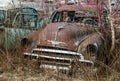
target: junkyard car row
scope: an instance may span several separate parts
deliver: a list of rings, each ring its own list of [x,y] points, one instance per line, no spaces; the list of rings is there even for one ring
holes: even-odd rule
[[[53,12],[49,20],[49,23],[45,26],[43,19],[39,13],[38,12],[38,11],[33,8],[29,7],[18,8],[5,10],[0,10],[0,40],[0,47],[5,48],[14,48],[16,44],[16,46],[20,46],[21,43],[21,47],[24,52],[23,56],[28,57],[32,57],[39,61],[40,63],[40,67],[55,69],[63,69],[68,70],[72,67],[72,63],[77,62],[78,64],[81,63],[90,64],[90,65],[94,64],[94,61],[98,60],[101,53],[102,54],[103,53],[104,43],[104,37],[100,30],[102,30],[99,26],[99,18],[97,13],[97,9],[95,5],[84,5],[80,6],[74,5],[63,5]],[[119,23],[119,19],[114,22],[117,26]],[[119,12],[118,10],[118,14],[113,16],[115,17],[118,16]],[[119,29],[118,27],[118,31],[119,33]]]

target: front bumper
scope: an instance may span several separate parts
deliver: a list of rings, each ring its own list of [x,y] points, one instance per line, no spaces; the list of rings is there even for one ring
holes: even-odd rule
[[[40,67],[43,68],[58,69],[69,70],[71,67],[71,63],[76,62],[76,61],[80,63],[83,63],[93,65],[94,63],[92,61],[84,59],[84,56],[81,54],[76,52],[65,50],[58,49],[44,48],[34,48],[31,53],[29,53],[25,52],[24,54],[25,56],[36,57],[34,58],[39,59],[40,64],[41,63]]]

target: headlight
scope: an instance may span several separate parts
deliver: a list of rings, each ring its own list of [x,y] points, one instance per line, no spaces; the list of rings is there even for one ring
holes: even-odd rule
[[[26,38],[25,38],[21,40],[21,45],[23,48],[27,46],[31,45],[32,42]]]
[[[98,52],[98,44],[96,43],[91,43],[93,44],[89,44],[81,49],[81,53],[83,53],[83,54],[85,58],[85,59],[89,59],[94,60],[96,59],[96,56]]]
[[[98,49],[98,45],[95,43],[91,44],[89,44],[86,48],[86,52],[88,53],[93,54],[97,53]]]

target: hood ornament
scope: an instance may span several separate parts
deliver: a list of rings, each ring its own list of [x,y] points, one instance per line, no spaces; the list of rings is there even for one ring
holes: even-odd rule
[[[64,26],[58,26],[58,29],[59,31],[65,28]]]
[[[66,43],[58,41],[48,40],[47,41],[47,42],[51,42],[51,43],[53,47],[58,46],[61,44],[64,44],[65,46]]]

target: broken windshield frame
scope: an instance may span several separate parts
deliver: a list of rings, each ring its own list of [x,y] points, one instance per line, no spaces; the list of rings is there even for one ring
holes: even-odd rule
[[[18,8],[5,10],[1,10],[0,15],[1,18],[0,19],[1,22],[0,23],[1,24],[5,25],[5,27],[13,27],[26,28],[31,29],[29,28],[36,29],[37,28],[38,14],[38,12],[34,9],[29,7],[26,7],[22,8]]]
[[[82,22],[82,19],[85,18],[97,18],[97,16],[96,12],[90,11],[78,10],[76,11],[57,11],[53,13],[51,17],[51,21],[52,23],[59,22],[67,22],[74,23],[78,23]],[[68,18],[69,19],[65,21],[64,18],[65,14]],[[78,20],[75,20],[76,19]]]
[[[13,21],[12,26],[16,25],[15,26],[17,25],[17,27],[22,28],[26,28],[30,29],[28,28],[36,29],[37,25],[38,18],[38,14],[34,14],[22,13],[18,13],[17,15],[16,13],[15,19]]]

